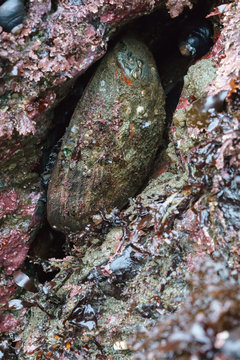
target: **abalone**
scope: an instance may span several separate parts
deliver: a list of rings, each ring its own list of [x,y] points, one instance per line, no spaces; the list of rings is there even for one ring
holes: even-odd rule
[[[129,198],[135,195],[146,179],[162,139],[165,117],[165,112],[164,108],[165,100],[164,94],[153,57],[145,44],[132,37],[125,37],[104,57],[77,105],[63,139],[61,148],[51,176],[47,197],[47,208],[48,220],[52,227],[65,233],[81,231],[93,216],[103,210],[110,210],[115,207],[121,208],[127,204]]]

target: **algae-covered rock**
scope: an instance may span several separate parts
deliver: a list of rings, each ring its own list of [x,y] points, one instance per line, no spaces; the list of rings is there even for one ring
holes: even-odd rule
[[[147,176],[151,165],[161,140],[165,116],[164,105],[164,95],[152,55],[143,43],[133,38],[123,38],[102,61],[96,73],[88,85],[82,98],[78,104],[63,139],[62,145],[52,176],[48,192],[48,220],[53,227],[64,232],[81,230],[89,220],[92,215],[103,209],[109,209],[115,207],[123,207],[127,202],[129,197],[133,196],[142,185]]]
[[[203,59],[190,67],[187,74],[184,78],[184,92],[185,96],[191,96],[195,98],[200,98],[203,94],[207,94],[206,86],[213,82],[216,78],[217,70],[215,63],[212,59]]]

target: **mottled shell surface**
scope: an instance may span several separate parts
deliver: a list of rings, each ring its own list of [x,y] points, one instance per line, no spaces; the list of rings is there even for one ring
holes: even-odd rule
[[[115,207],[122,208],[128,201],[129,197],[134,196],[145,181],[161,141],[165,119],[164,102],[164,94],[157,71],[154,59],[145,44],[133,38],[124,38],[105,56],[87,87],[75,110],[69,125],[64,136],[61,148],[52,175],[48,191],[47,210],[49,223],[55,228],[65,233],[81,231],[87,223],[91,221],[91,217],[101,210],[109,210]]]

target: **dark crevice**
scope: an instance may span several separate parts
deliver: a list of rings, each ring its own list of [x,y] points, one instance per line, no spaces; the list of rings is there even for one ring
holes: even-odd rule
[[[62,259],[65,255],[64,248],[65,240],[65,236],[61,233],[55,231],[51,228],[47,222],[38,232],[34,240],[31,245],[25,265],[29,276],[36,279],[41,283],[52,280],[58,272],[57,270],[52,270],[50,267],[48,271],[46,271],[48,263],[48,259],[53,258]]]
[[[57,11],[58,7],[58,5],[59,1],[57,0],[51,0],[51,12],[49,13],[53,13]]]

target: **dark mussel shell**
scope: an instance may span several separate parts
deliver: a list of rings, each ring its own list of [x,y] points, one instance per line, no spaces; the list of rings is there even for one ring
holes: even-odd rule
[[[213,33],[213,26],[210,21],[206,20],[199,23],[194,26],[190,26],[186,28],[186,29],[182,34],[180,38],[179,45],[179,50],[183,56],[188,56],[194,58],[199,58],[206,54],[209,50],[213,44],[213,39],[212,41]]]
[[[25,13],[24,1],[22,0],[6,0],[0,7],[0,25],[3,29],[4,31],[9,32],[16,26],[22,23],[24,19]]]

